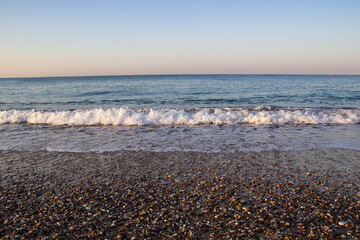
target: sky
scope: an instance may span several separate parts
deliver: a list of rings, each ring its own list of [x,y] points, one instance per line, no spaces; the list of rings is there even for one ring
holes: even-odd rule
[[[284,0],[265,1],[251,0],[133,0],[129,1],[101,0],[64,0],[60,1],[38,0],[0,0],[0,77],[22,77],[102,75],[159,74],[360,74],[360,0],[304,0],[300,1]]]

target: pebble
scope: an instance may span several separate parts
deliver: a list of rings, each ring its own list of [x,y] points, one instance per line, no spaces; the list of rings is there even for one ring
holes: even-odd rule
[[[341,172],[336,172],[337,178],[330,177],[326,172],[314,171],[309,173],[286,169],[279,163],[275,169],[262,164],[259,156],[245,161],[249,164],[234,161],[217,161],[206,162],[211,156],[204,154],[199,157],[194,153],[186,155],[188,160],[182,164],[163,165],[164,169],[159,166],[151,168],[156,174],[144,172],[132,175],[130,169],[106,175],[98,174],[89,174],[79,182],[73,182],[64,178],[55,178],[47,173],[37,174],[35,178],[23,177],[0,187],[0,239],[26,238],[41,239],[46,237],[64,239],[71,237],[81,239],[247,239],[336,239],[343,235],[350,239],[357,239],[360,235],[360,203],[357,193],[358,183]],[[332,191],[325,191],[316,184],[319,180]],[[150,157],[155,153],[143,153]],[[167,161],[172,162],[170,154]],[[135,158],[138,154],[129,155]],[[178,157],[184,160],[179,152]]]
[[[347,222],[345,221],[340,221],[339,224],[341,226],[343,226],[347,224]]]

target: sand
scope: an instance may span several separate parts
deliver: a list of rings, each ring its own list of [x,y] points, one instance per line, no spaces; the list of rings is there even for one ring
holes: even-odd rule
[[[360,151],[343,149],[328,149],[324,150],[219,153],[126,151],[98,153],[0,151],[0,238],[90,238],[113,239],[234,239],[249,238],[260,239],[299,238],[328,239],[337,238],[360,239]]]

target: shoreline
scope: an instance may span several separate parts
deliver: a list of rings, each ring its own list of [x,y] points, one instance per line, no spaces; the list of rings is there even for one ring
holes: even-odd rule
[[[260,238],[275,239],[288,237],[292,239],[299,238],[339,238],[356,239],[360,237],[360,180],[359,176],[360,162],[360,150],[342,149],[334,149],[321,150],[245,152],[224,153],[125,151],[99,153],[53,152],[42,151],[32,152],[10,151],[0,151],[0,227],[0,238],[37,238],[46,237],[65,238],[69,237],[123,239],[140,238],[177,239]]]

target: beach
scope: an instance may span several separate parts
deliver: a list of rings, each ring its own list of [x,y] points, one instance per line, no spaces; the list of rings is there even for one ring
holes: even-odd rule
[[[0,239],[77,239],[167,240],[270,239],[360,239],[360,33],[360,1],[78,1],[0,1]]]
[[[302,238],[317,239],[332,239],[336,238],[351,239],[360,239],[360,180],[359,176],[360,158],[360,150],[333,148],[332,149],[297,151],[276,151],[217,153],[188,152],[180,151],[165,152],[143,151],[87,152],[14,151],[10,150],[0,151],[0,174],[1,178],[0,195],[0,239],[76,238],[127,239],[235,239],[251,238],[256,239],[298,239]]]
[[[259,239],[360,239],[360,140],[360,103],[359,99],[360,79],[359,75],[330,75],[222,74],[182,74],[178,75],[139,75],[83,76],[29,78],[2,78],[0,92],[0,239]]]

